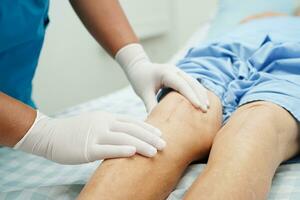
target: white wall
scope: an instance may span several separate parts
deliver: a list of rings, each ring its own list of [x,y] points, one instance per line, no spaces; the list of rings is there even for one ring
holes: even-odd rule
[[[42,111],[50,114],[68,107],[111,92],[127,85],[128,83],[120,68],[114,62],[98,45],[83,27],[69,5],[68,1],[56,0],[52,0],[50,10],[51,23],[48,29],[44,46],[34,82],[34,98]],[[138,34],[144,36],[142,42],[150,56],[155,62],[163,62],[167,60],[202,23],[209,19],[216,7],[216,0],[135,0],[140,2],[135,4],[133,0],[123,0],[122,2],[128,13]],[[136,16],[140,16],[148,12],[139,9],[148,9],[146,7],[138,9],[135,6],[141,7],[141,2],[155,4],[161,7],[147,14],[155,16],[157,10],[165,9],[166,13],[165,15],[169,25],[166,32],[162,31],[163,34],[148,38],[147,33],[148,31],[141,27],[143,24],[138,21]],[[151,30],[159,30],[158,26],[157,29]]]

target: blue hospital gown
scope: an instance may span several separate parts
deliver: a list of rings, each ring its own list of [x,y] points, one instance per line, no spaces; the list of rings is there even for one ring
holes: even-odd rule
[[[238,27],[230,33],[204,44],[198,44],[189,50],[186,56],[178,62],[177,66],[195,78],[220,98],[223,106],[223,122],[226,122],[231,115],[238,107],[247,103],[259,100],[268,101],[276,104],[284,108],[288,111],[300,122],[300,17],[275,17],[252,21]]]

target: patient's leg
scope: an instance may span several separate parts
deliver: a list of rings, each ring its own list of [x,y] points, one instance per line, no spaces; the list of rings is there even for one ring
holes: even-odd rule
[[[294,14],[296,16],[300,16],[300,7],[297,7],[297,8]]]
[[[249,16],[245,18],[240,22],[241,24],[249,22],[249,21],[261,19],[273,17],[288,16],[287,14],[277,12],[273,12],[269,11],[271,12],[265,12]]]
[[[208,199],[211,200],[225,199],[232,200],[246,200],[250,199],[257,200],[266,199],[275,171],[281,162],[295,155],[299,150],[299,128],[297,122],[286,110],[274,104],[265,102],[254,102],[241,107],[233,115],[227,124],[218,132],[213,144],[209,158],[208,164],[203,173],[201,174],[187,193],[185,199],[192,200]]]
[[[151,124],[155,125],[161,129],[163,133],[163,137],[167,142],[166,148],[156,156],[150,159],[137,155],[131,158],[127,158],[107,160],[99,167],[80,195],[79,199],[87,199],[116,200],[120,199],[125,200],[154,200],[165,199],[172,190],[188,165],[194,160],[203,158],[207,156],[210,150],[214,136],[221,126],[221,105],[219,100],[214,94],[209,93],[211,107],[206,114],[196,109],[182,96],[174,92],[170,92],[159,104],[150,115],[147,120]]]

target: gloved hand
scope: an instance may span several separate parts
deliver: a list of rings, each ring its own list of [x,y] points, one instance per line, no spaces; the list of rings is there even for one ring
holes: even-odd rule
[[[152,157],[157,153],[157,149],[161,150],[165,147],[166,143],[160,138],[161,132],[157,129],[148,124],[119,115],[115,115],[100,111],[78,115],[74,117],[64,118],[49,118],[38,111],[36,119],[32,126],[24,137],[13,148],[22,150],[26,152],[41,156],[53,161],[64,164],[79,164],[107,158],[125,157],[129,157],[137,153],[148,157]]]
[[[188,99],[195,107],[200,108],[205,112],[207,111],[209,104],[208,98],[207,91],[200,83],[172,64],[156,64],[151,62],[140,44],[129,44],[118,51],[115,57],[116,61],[121,65],[127,76],[127,77],[136,93],[144,102],[146,106],[147,111],[150,112],[154,107],[157,103],[156,95],[159,90],[164,87],[168,87],[173,89],[177,91]]]

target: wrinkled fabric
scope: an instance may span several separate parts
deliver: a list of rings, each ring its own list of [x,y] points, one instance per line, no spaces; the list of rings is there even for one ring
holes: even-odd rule
[[[186,56],[178,62],[177,66],[195,78],[206,87],[217,95],[221,100],[223,107],[223,119],[225,123],[231,115],[238,107],[247,103],[260,100],[272,102],[284,108],[288,111],[300,122],[300,23],[300,19],[291,17],[277,17],[261,20],[253,21],[239,27],[231,33],[218,39],[202,45],[198,44],[194,48],[190,49]]]

